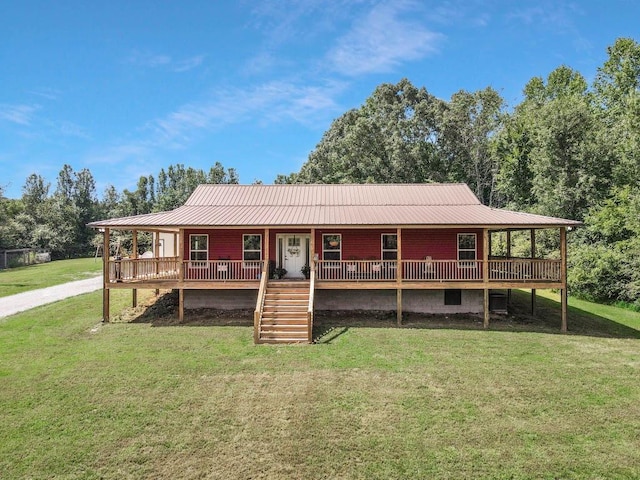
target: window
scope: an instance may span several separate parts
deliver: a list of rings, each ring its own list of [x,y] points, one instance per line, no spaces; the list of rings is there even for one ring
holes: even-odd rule
[[[382,234],[382,260],[397,260],[397,234]]]
[[[476,260],[476,234],[464,233],[459,233],[457,239],[458,237],[458,261],[467,260]],[[458,266],[469,267],[474,267],[476,262],[460,262]]]
[[[444,305],[461,305],[461,289],[448,289],[444,291]]]
[[[197,234],[193,235],[190,235],[190,240],[189,245],[190,249],[189,258],[191,262],[189,266],[196,267],[206,267],[208,258],[208,235]]]
[[[341,260],[341,234],[323,234],[323,260]]]
[[[257,261],[261,260],[262,252],[262,235],[256,234],[247,234],[243,236],[243,261]]]

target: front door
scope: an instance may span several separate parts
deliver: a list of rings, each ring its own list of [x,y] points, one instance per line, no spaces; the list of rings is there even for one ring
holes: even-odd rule
[[[281,235],[281,241],[277,242],[280,248],[279,256],[282,260],[282,265],[287,272],[284,278],[304,278],[302,268],[309,263],[309,243],[310,235],[289,234]]]

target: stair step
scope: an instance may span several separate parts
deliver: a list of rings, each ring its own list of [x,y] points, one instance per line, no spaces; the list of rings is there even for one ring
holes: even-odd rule
[[[284,339],[282,338],[299,339],[307,339],[308,337],[307,332],[303,331],[302,332],[290,331],[282,332],[284,331],[269,331],[265,332],[261,332],[260,339],[267,339],[271,338],[272,339],[277,338]]]

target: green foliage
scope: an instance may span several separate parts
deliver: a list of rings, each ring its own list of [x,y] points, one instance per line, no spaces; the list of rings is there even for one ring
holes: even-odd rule
[[[297,175],[281,176],[276,180],[282,183],[401,183],[442,181],[446,179],[437,150],[437,117],[444,104],[422,88],[418,89],[404,78],[397,84],[383,84],[377,87],[370,98],[358,109],[350,110],[334,121]]]

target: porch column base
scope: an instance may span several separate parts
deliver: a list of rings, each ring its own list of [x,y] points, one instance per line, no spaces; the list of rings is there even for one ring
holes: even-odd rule
[[[402,289],[398,288],[400,289],[397,289],[397,312],[396,310],[397,316],[397,326],[402,326]]]

